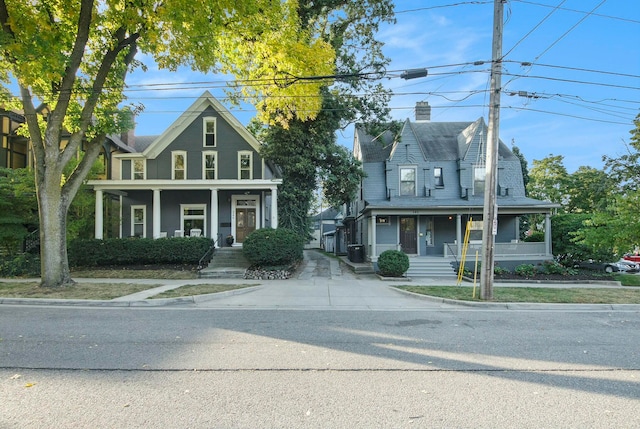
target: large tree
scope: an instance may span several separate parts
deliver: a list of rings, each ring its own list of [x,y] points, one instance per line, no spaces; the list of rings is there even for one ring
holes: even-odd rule
[[[244,96],[256,98],[260,114],[273,122],[312,118],[322,103],[317,95],[320,82],[308,82],[304,85],[282,85],[273,80],[279,76],[304,76],[325,75],[333,73],[334,51],[323,39],[317,37],[308,26],[302,27],[297,1],[293,0],[146,0],[0,0],[0,80],[3,84],[1,104],[23,109],[35,158],[35,173],[40,221],[42,286],[54,287],[72,283],[68,265],[65,236],[67,212],[72,201],[98,155],[105,135],[126,128],[128,115],[120,114],[126,75],[133,68],[144,66],[135,55],[140,52],[153,59],[159,67],[174,70],[183,65],[205,72],[216,71],[232,74],[245,81],[239,88]],[[65,167],[75,156],[84,145],[84,157],[69,176],[63,174]],[[49,105],[50,112],[45,121],[36,114],[36,102]],[[12,97],[7,87],[17,82],[20,97]],[[60,143],[63,130],[71,134],[66,147]]]
[[[334,68],[335,79],[322,81],[322,112],[314,119],[290,121],[287,128],[277,125],[263,131],[261,138],[264,142],[263,155],[283,168],[283,181],[279,202],[279,224],[295,230],[304,236],[308,234],[308,217],[318,182],[322,186],[325,198],[331,206],[338,207],[352,198],[363,176],[360,166],[349,152],[337,143],[337,132],[353,122],[367,123],[373,131],[389,121],[387,104],[390,94],[379,82],[379,77],[384,74],[384,68],[388,61],[381,51],[382,43],[375,39],[380,23],[393,21],[393,5],[391,0],[300,0],[300,14],[303,27],[332,45],[336,53]],[[294,76],[288,76],[284,84],[304,79]]]
[[[528,195],[532,198],[549,201],[563,205],[567,203],[567,181],[569,176],[563,162],[564,156],[559,156],[550,155],[540,160],[534,160],[532,168],[529,171],[529,182],[527,186]]]

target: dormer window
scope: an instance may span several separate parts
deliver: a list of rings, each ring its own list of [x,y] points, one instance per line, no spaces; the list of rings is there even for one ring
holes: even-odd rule
[[[416,171],[415,167],[400,167],[400,196],[416,196]]]
[[[216,117],[207,117],[203,119],[203,147],[216,147]]]
[[[132,176],[133,180],[143,180],[145,179],[146,167],[145,169],[146,164],[144,159],[133,159],[132,162]]]
[[[172,180],[182,180],[186,179],[186,151],[172,151]]]
[[[478,196],[484,196],[485,188],[486,168],[483,166],[475,166],[474,169],[473,195]]]
[[[442,172],[442,168],[441,167],[438,167],[434,168],[434,184],[436,188],[440,188],[444,187],[444,184]]]

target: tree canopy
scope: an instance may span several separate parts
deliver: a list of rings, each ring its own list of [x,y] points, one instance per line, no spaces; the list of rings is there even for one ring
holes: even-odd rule
[[[71,283],[66,250],[66,216],[70,204],[90,170],[106,135],[126,129],[130,124],[130,116],[121,109],[127,72],[135,68],[144,68],[143,59],[153,60],[161,68],[175,70],[184,64],[198,71],[231,73],[239,80],[238,91],[257,105],[261,117],[271,122],[284,124],[293,119],[304,120],[315,117],[322,103],[317,94],[323,82],[310,80],[303,85],[282,85],[279,76],[323,76],[333,74],[335,55],[331,45],[300,19],[299,12],[303,11],[295,0],[173,0],[155,1],[67,0],[28,1],[20,0],[0,0],[0,82],[2,86],[0,104],[23,111],[35,158],[35,172],[40,221],[42,286],[57,286]],[[70,175],[62,179],[66,167],[83,146],[85,155]],[[50,108],[46,120],[37,114],[36,103],[43,103]],[[13,96],[9,89],[14,82],[19,86],[19,96]],[[60,143],[63,131],[71,134],[65,146]]]
[[[307,236],[309,231],[308,217],[312,204],[316,187],[321,186],[328,205],[338,208],[353,197],[363,176],[360,165],[346,149],[338,144],[336,133],[352,122],[362,122],[372,129],[388,125],[389,117],[388,101],[391,93],[382,87],[378,79],[389,60],[382,53],[382,45],[375,37],[380,24],[384,22],[393,22],[393,5],[390,0],[300,0],[301,20],[303,27],[332,46],[336,54],[333,66],[336,80],[324,81],[321,93],[322,111],[314,119],[289,121],[287,128],[277,124],[261,131],[260,137],[264,142],[263,155],[280,165],[283,171],[283,183],[279,195],[279,224]]]

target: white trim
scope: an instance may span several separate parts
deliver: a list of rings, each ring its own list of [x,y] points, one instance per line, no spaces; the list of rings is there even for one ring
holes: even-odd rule
[[[249,180],[253,180],[253,152],[244,150],[242,151],[238,151],[238,156],[237,160],[238,164],[238,180]],[[242,158],[245,154],[249,156],[249,165],[248,169],[249,173],[249,178],[242,179],[242,173],[243,169],[241,163]]]
[[[131,207],[130,232],[130,236],[135,236],[135,211],[138,209],[142,209],[143,213],[143,218],[142,227],[143,229],[142,234],[142,238],[146,237],[146,226],[147,221],[146,210],[146,205],[132,205]]]
[[[172,180],[183,180],[187,179],[187,152],[182,150],[171,151],[171,176]],[[176,175],[176,156],[182,156],[183,160],[183,179],[176,179],[175,175]]]
[[[202,118],[202,148],[217,148],[217,118],[212,116],[207,116]],[[213,145],[206,145],[207,139],[207,123],[211,122],[214,124],[213,139]]]
[[[201,176],[203,180],[217,180],[218,176],[218,152],[216,151],[210,150],[212,151],[203,151],[202,154],[202,176]],[[206,174],[207,169],[206,164],[206,160],[208,155],[213,155],[214,157],[214,178],[212,179],[207,179]]]
[[[131,160],[131,180],[134,181],[146,180],[147,177],[146,172],[147,172],[146,165],[146,159],[142,158],[141,159],[133,158]],[[141,179],[136,179],[135,174],[136,170],[135,169],[135,165],[137,161],[142,162],[143,170],[143,178]]]
[[[262,224],[261,219],[261,208],[259,200],[261,196],[257,195],[232,195],[231,214],[231,233],[236,239],[234,242],[234,246],[243,244],[237,242],[236,226],[236,212],[237,204],[239,200],[250,200],[254,201],[254,206],[256,210],[256,229],[260,228]]]
[[[413,165],[399,165],[398,168],[398,196],[417,196],[417,181],[418,177],[417,172],[417,166]],[[402,170],[413,170],[414,174],[414,190],[413,195],[408,194],[406,195],[402,193]]]
[[[209,189],[213,186],[221,190],[251,190],[270,189],[275,186],[282,184],[282,179],[275,179],[269,180],[255,179],[250,181],[246,180],[229,179],[219,180],[179,180],[151,179],[149,180],[91,180],[86,183],[95,189],[125,191],[130,190],[147,190],[150,188],[159,188],[165,190],[182,190]]]
[[[206,108],[211,107],[219,114],[218,119],[222,119],[229,125],[258,153],[261,145],[259,141],[208,91],[205,91],[183,114],[166,129],[164,133],[157,138],[153,143],[142,152],[145,157],[150,159],[154,159],[161,153],[190,125],[199,117],[199,113],[204,111]]]

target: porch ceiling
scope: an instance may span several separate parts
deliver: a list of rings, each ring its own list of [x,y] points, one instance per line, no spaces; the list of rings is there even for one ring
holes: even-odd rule
[[[170,190],[209,190],[214,189],[223,190],[245,190],[249,189],[258,190],[269,190],[276,187],[282,183],[282,179],[275,179],[271,180],[169,180],[96,180],[88,181],[87,184],[97,190],[117,190],[121,191],[132,190],[149,190],[153,189]]]

